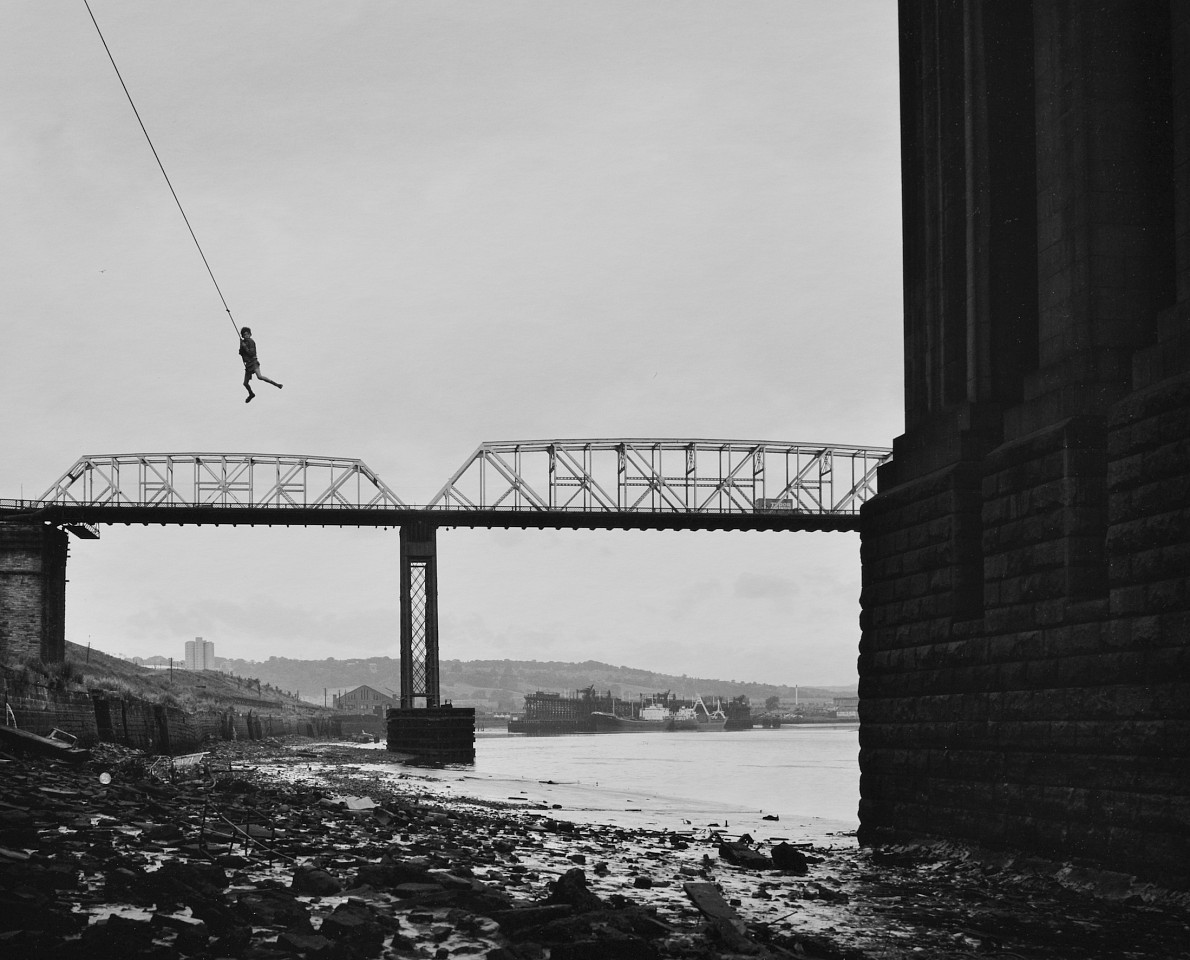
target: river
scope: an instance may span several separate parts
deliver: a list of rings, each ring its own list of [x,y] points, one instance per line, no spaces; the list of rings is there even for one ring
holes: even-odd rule
[[[680,830],[716,825],[731,833],[762,831],[771,836],[778,817],[781,831],[793,836],[813,839],[856,830],[859,794],[858,727],[852,723],[715,732],[606,734],[540,737],[478,733],[475,766],[426,771],[429,792],[548,806],[569,820]],[[409,773],[411,768],[394,765],[394,769]]]

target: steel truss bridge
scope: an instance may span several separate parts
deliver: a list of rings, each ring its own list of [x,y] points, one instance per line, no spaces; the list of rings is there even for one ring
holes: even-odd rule
[[[414,505],[399,496],[362,460],[329,457],[243,453],[173,453],[89,455],[81,457],[37,499],[0,501],[0,518],[47,522],[78,529],[101,523],[335,525],[399,526],[417,520],[438,526],[675,529],[858,530],[859,508],[875,491],[876,469],[892,455],[888,448],[796,443],[711,440],[603,439],[482,443],[426,504]]]
[[[247,453],[168,453],[83,455],[36,500],[0,500],[0,523],[54,525],[85,539],[98,539],[98,524],[330,525],[400,527],[401,564],[401,704],[410,708],[419,697],[433,708],[439,702],[436,537],[438,527],[504,527],[637,529],[857,531],[861,505],[876,493],[876,469],[892,456],[889,448],[759,441],[647,439],[597,439],[482,443],[425,505],[409,505],[360,459]]]

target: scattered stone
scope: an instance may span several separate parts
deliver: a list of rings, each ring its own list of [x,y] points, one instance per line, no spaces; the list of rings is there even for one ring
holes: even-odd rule
[[[656,960],[658,953],[654,946],[641,938],[629,936],[617,937],[609,937],[596,940],[585,940],[551,946],[550,956],[551,960]]]
[[[725,841],[719,844],[718,853],[720,858],[728,863],[745,869],[756,870],[763,870],[772,869],[774,865],[772,859],[740,841],[733,842]]]
[[[408,899],[423,899],[428,896],[444,892],[444,887],[436,883],[425,883],[411,882],[398,884],[392,888],[392,893],[399,898]]]
[[[83,932],[80,945],[89,956],[108,956],[118,952],[125,956],[131,952],[142,953],[152,944],[157,932],[153,924],[148,920],[139,920],[122,917],[118,914],[113,914],[88,926]]]
[[[331,895],[342,891],[342,886],[338,879],[324,869],[318,867],[302,865],[295,869],[291,886],[296,892],[320,896]]]
[[[216,957],[233,957],[240,956],[246,949],[252,941],[252,927],[245,925],[239,925],[230,928],[210,944],[210,953]]]
[[[265,887],[244,892],[238,895],[236,901],[237,913],[255,925],[268,926],[280,926],[297,931],[309,931],[311,927],[309,910],[308,906],[297,899],[289,890]]]
[[[799,850],[786,842],[782,842],[774,846],[771,851],[771,858],[773,866],[781,870],[789,871],[796,874],[803,875],[808,872],[808,862],[806,856]]]
[[[383,924],[372,907],[359,901],[350,901],[337,906],[329,917],[324,919],[319,932],[328,939],[348,944],[355,948],[368,952],[379,951],[386,932],[386,927],[394,924]]]
[[[157,912],[153,916],[150,923],[156,928],[173,931],[176,937],[175,946],[180,950],[196,951],[204,947],[208,942],[210,935],[209,928],[205,922],[196,918]]]
[[[223,867],[215,864],[199,862],[166,861],[157,871],[144,879],[157,891],[176,890],[185,893],[196,893],[201,896],[218,898],[229,885],[229,880]]]
[[[404,883],[424,883],[430,880],[429,874],[430,866],[429,861],[424,859],[412,859],[404,860],[385,857],[380,862],[361,864],[357,870],[354,885],[358,886],[367,885],[377,889],[385,889]]]
[[[518,908],[494,912],[489,915],[506,931],[518,931],[532,927],[539,927],[556,920],[571,916],[575,911],[570,904],[554,904],[548,905]]]
[[[549,904],[568,904],[579,912],[605,909],[605,903],[589,889],[584,871],[580,868],[576,867],[568,870],[553,883],[550,895],[545,902]]]
[[[144,836],[145,840],[166,842],[179,839],[184,835],[183,830],[175,823],[148,826],[144,831]]]

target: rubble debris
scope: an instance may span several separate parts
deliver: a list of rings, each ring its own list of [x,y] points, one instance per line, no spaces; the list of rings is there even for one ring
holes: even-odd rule
[[[89,749],[77,746],[74,739],[66,739],[71,736],[56,729],[52,733],[63,735],[46,737],[12,726],[0,725],[0,744],[6,752],[18,755],[33,755],[58,759],[78,765],[90,757]]]
[[[947,960],[960,956],[1063,960],[1075,953],[1089,960],[1167,960],[1187,941],[1190,903],[1120,876],[1008,857],[978,859],[930,848],[857,849],[850,835],[823,847],[756,835],[756,839],[692,827],[682,834],[573,823],[525,798],[515,805],[449,797],[426,772],[382,773],[361,748],[288,739],[279,743],[219,743],[211,752],[211,778],[156,778],[145,755],[103,743],[80,768],[26,755],[4,767],[0,804],[0,956],[68,960],[108,956],[129,960],[151,957],[338,958],[485,957],[489,960],[724,960],[729,957]]]
[[[720,939],[728,949],[743,952],[753,952],[754,948],[747,934],[745,924],[735,911],[724,899],[720,891],[713,883],[703,882],[688,882],[684,884],[685,893],[710,923]]]
[[[809,864],[806,855],[796,848],[786,842],[782,842],[772,847],[770,856],[774,867],[781,870],[789,871],[796,874],[803,875],[808,872]]]
[[[773,869],[774,865],[772,858],[760,852],[742,841],[724,841],[719,844],[718,853],[721,859],[733,865],[752,870],[768,870]]]

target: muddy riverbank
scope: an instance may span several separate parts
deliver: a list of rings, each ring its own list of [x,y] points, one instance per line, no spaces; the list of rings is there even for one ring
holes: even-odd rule
[[[381,770],[375,750],[289,738],[282,742],[220,743],[206,756],[207,766],[159,763],[123,748],[102,745],[78,768],[18,756],[0,765],[0,957],[13,958],[171,957],[486,958],[493,960],[597,960],[751,956],[845,958],[1162,958],[1178,956],[1190,942],[1190,898],[1124,877],[1073,865],[952,848],[860,850],[850,835],[800,838],[773,821],[767,834],[742,836],[714,820],[662,831],[568,820],[566,805],[457,796],[432,769]]]

